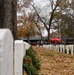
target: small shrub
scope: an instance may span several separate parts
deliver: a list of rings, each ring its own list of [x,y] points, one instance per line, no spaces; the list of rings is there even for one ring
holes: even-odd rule
[[[33,56],[32,61],[33,64],[39,71],[40,67],[40,60],[38,58],[34,57]]]
[[[38,71],[36,67],[32,65],[31,66],[30,64],[29,69],[31,73],[31,75],[38,75]]]
[[[23,60],[24,63],[31,63],[32,62],[32,58],[30,56],[26,55]]]
[[[36,53],[32,48],[31,46],[27,51],[26,49],[26,56],[24,58],[23,63],[23,67],[27,74],[30,75],[38,75],[38,71],[40,68],[40,61],[39,60],[36,56]]]
[[[36,53],[32,48],[31,46],[27,51],[26,49],[26,55],[32,56],[30,57],[36,56]]]

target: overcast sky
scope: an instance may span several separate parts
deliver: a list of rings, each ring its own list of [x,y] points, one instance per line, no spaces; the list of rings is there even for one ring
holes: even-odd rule
[[[50,8],[49,2],[48,3],[49,0],[48,1],[44,0],[34,0],[34,1],[36,5],[37,6],[43,9],[45,7],[46,7],[43,11],[46,17],[47,16],[49,15],[49,11],[51,11]],[[47,31],[45,30],[44,29],[43,36],[47,36]],[[51,28],[50,33],[57,31],[52,29]],[[49,6],[49,7],[47,7],[45,6]]]

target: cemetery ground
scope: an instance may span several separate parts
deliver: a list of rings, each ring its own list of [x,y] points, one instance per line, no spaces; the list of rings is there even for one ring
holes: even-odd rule
[[[36,48],[38,47],[33,47],[33,49],[37,52],[37,56],[40,60],[40,63],[41,67],[40,65],[39,75],[74,75],[74,55],[65,54],[61,53],[51,50],[49,50],[45,48],[40,47]],[[24,75],[26,75],[25,73]]]

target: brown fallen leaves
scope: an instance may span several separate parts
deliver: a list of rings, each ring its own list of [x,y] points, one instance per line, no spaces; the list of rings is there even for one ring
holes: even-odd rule
[[[74,55],[70,55],[61,53],[51,50],[49,50],[45,48],[39,47],[40,48],[33,47],[36,52],[37,52],[37,56],[40,60],[40,62],[41,66],[39,71],[39,75],[74,75]]]

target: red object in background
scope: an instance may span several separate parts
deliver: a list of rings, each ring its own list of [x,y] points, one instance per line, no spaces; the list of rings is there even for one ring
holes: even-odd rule
[[[54,42],[62,42],[62,39],[60,38],[53,38],[49,41]]]

